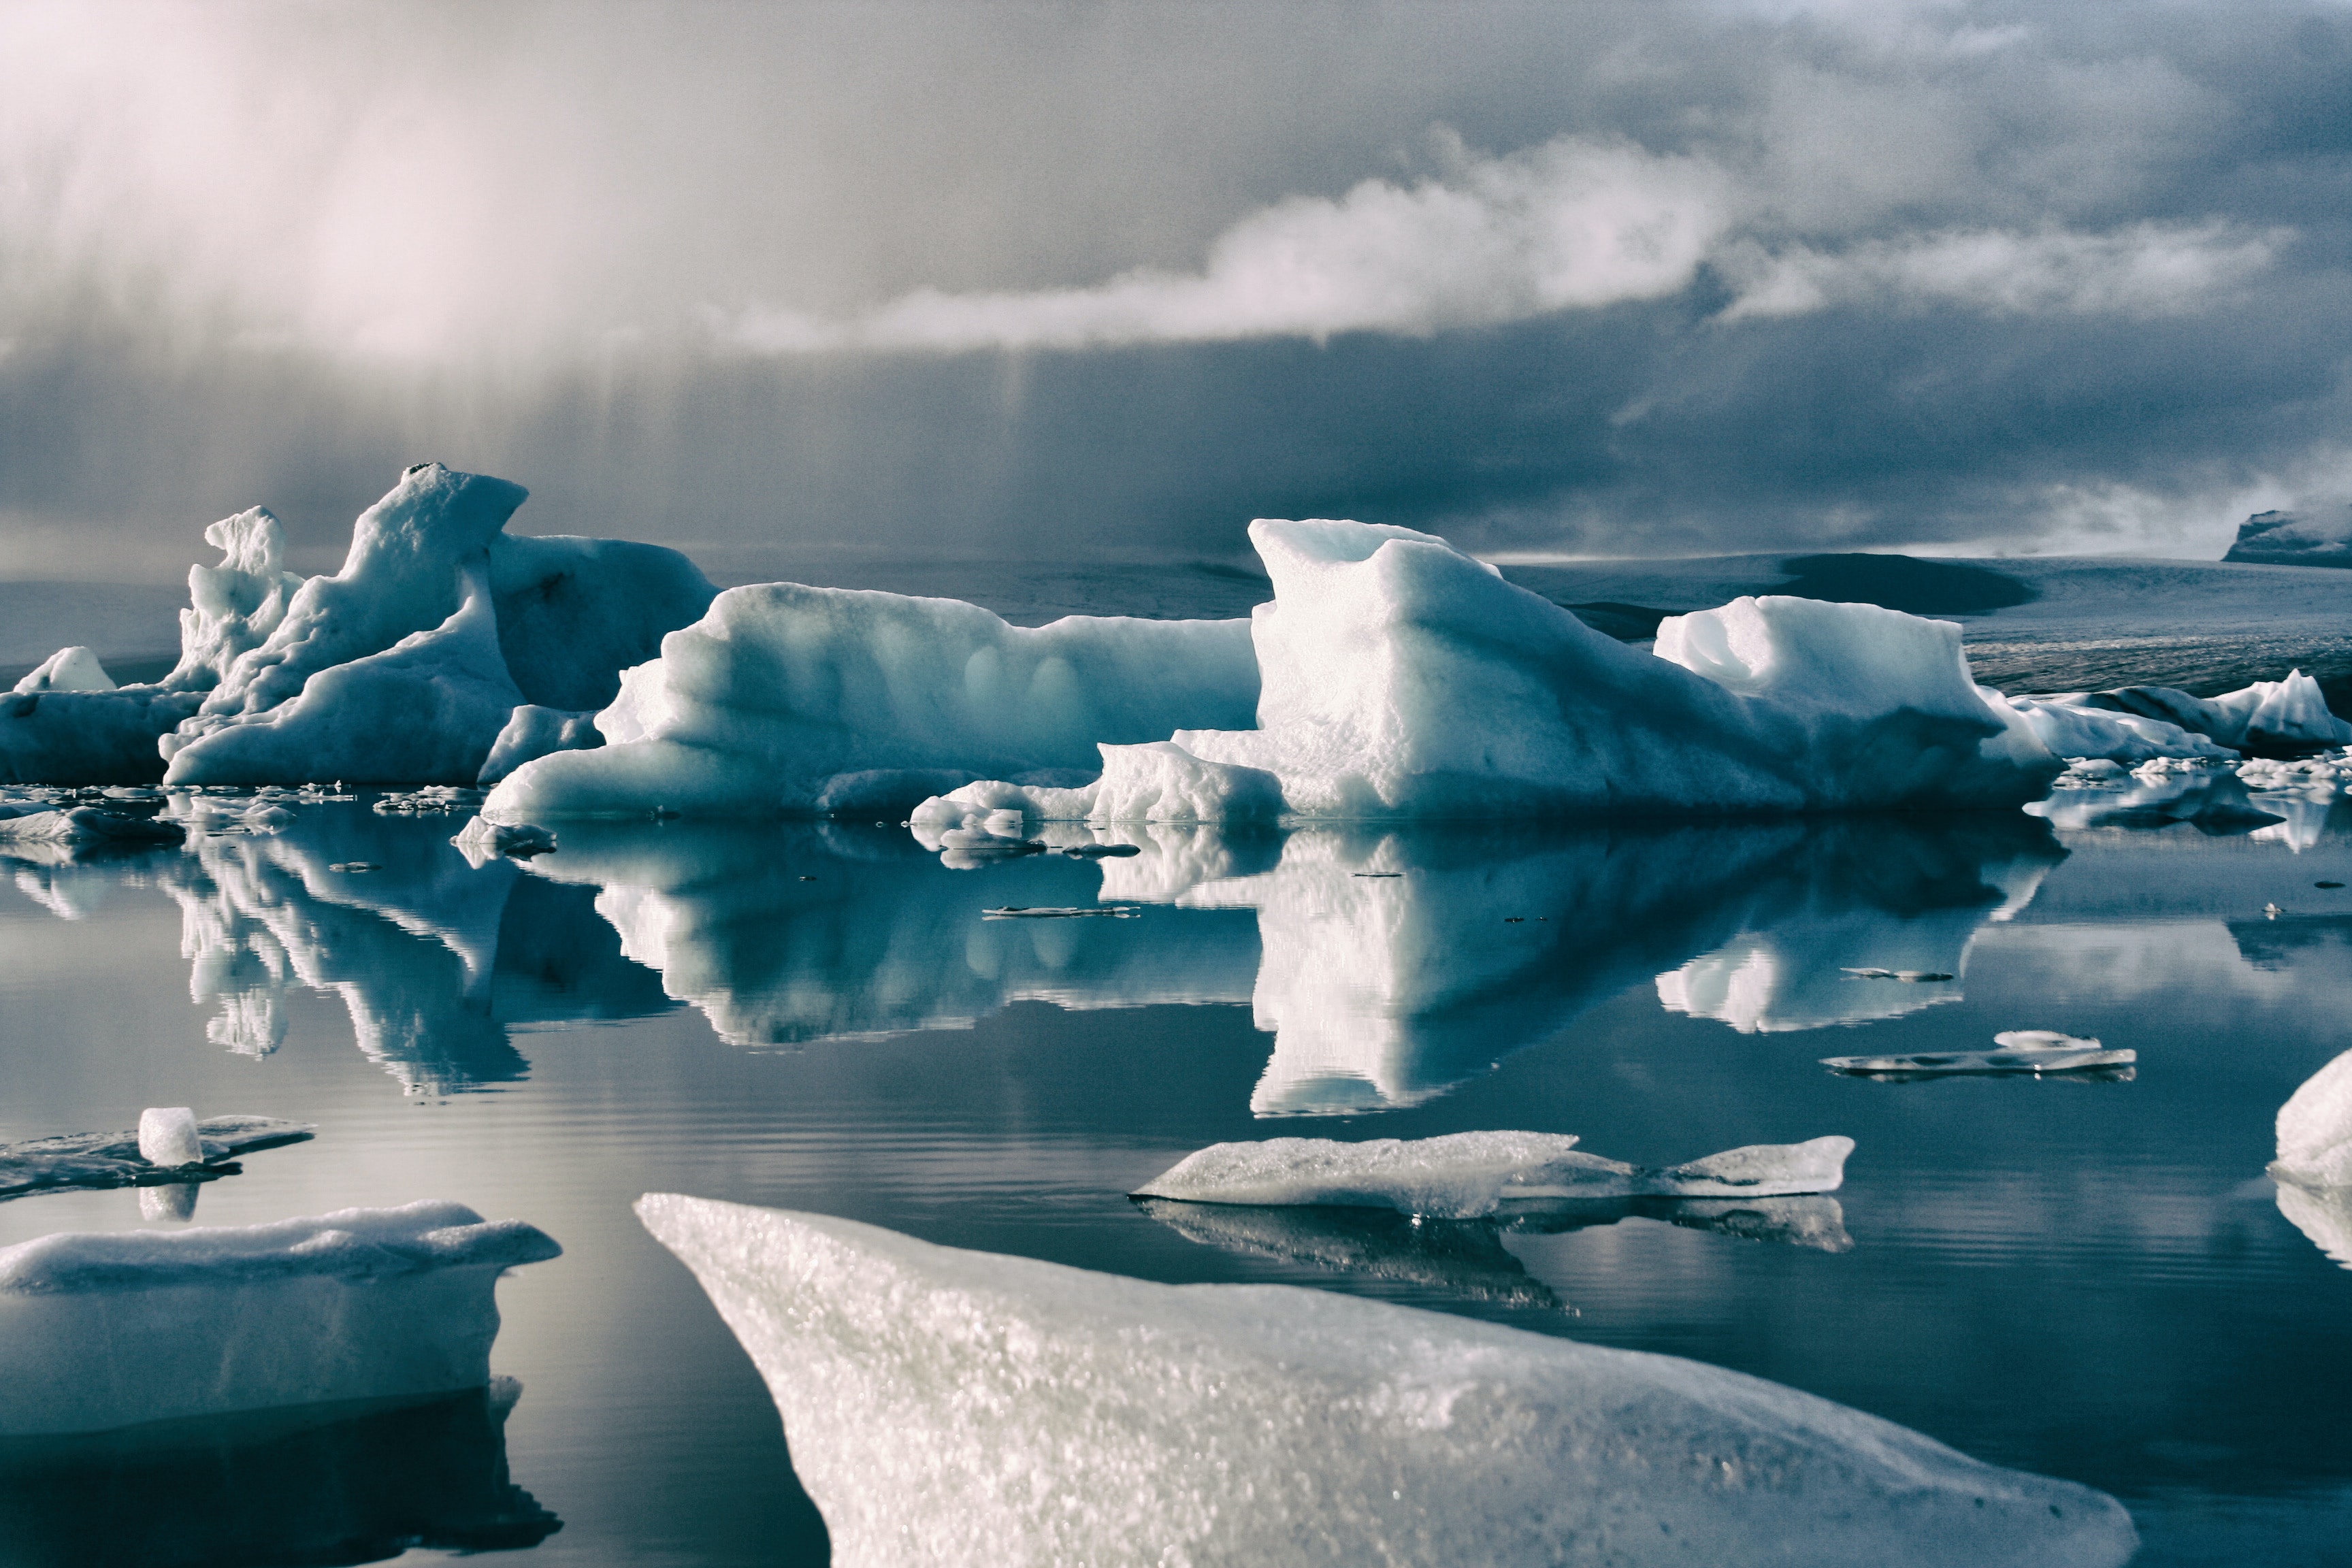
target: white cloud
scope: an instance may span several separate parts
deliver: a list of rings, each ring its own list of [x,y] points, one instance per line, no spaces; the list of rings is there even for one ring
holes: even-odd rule
[[[725,336],[757,351],[1029,349],[1328,335],[1360,331],[1412,335],[1511,321],[1555,310],[1667,296],[1685,287],[1728,221],[1728,183],[1715,167],[1694,158],[1657,155],[1630,145],[1563,137],[1512,157],[1467,161],[1454,177],[1405,185],[1368,179],[1337,200],[1293,197],[1251,214],[1216,237],[1200,273],[1137,269],[1094,287],[1014,292],[951,293],[920,289],[864,314],[834,320],[786,309],[753,308],[720,322]]]
[[[1949,304],[1998,315],[2114,314],[2143,318],[2190,312],[2211,304],[2215,297],[2268,267],[2289,235],[2284,229],[2251,233],[2218,222],[2191,226],[2145,223],[2104,234],[2047,229],[2030,233],[1981,229],[1867,241],[1831,252],[1797,244],[1774,251],[1748,239],[1727,245],[1715,259],[1738,295],[1720,321],[1803,315],[1833,305],[1891,307]]]

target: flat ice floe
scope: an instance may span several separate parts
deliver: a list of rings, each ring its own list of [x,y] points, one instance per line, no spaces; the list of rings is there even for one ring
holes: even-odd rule
[[[1824,1058],[1822,1064],[1841,1074],[1899,1079],[1965,1075],[2063,1074],[2131,1068],[2137,1058],[2135,1049],[2107,1049],[2097,1039],[2077,1037],[2045,1030],[2018,1030],[1995,1035],[1996,1050]]]
[[[2041,795],[2061,766],[2022,715],[1971,681],[1956,626],[1875,607],[1781,596],[1747,598],[1660,623],[1654,654],[1625,647],[1430,534],[1357,522],[1257,521],[1250,530],[1276,595],[1255,612],[1251,628],[1262,685],[1255,728],[1182,730],[1146,746],[1104,745],[1101,779],[1077,790],[993,782],[925,805],[915,819],[941,826],[964,811],[1018,807],[1037,819],[1250,821],[1275,816],[1311,818],[1465,817],[2016,805]]]
[[[1678,1358],[1608,1349],[1407,1308],[1282,1286],[1164,1286],[1020,1258],[942,1247],[854,1222],[663,1194],[638,1201],[646,1226],[689,1267],[761,1371],[782,1413],[796,1473],[821,1511],[843,1568],[961,1563],[1479,1563],[1937,1565],[2120,1565],[2137,1546],[2130,1519],[2112,1499],[2080,1486],[1988,1466],[1895,1425],[1778,1384]]]
[[[1566,1200],[1641,1197],[1758,1197],[1834,1192],[1853,1141],[1834,1135],[1796,1144],[1745,1146],[1670,1167],[1642,1167],[1582,1152],[1574,1135],[1480,1131],[1412,1141],[1376,1140],[1355,1142],[1295,1138],[1221,1143],[1198,1151],[1141,1187],[1135,1195],[1199,1203],[1265,1205],[1323,1205],[1381,1207],[1439,1218],[1467,1219]]]
[[[315,1130],[310,1125],[275,1118],[243,1115],[214,1117],[198,1121],[189,1113],[184,1123],[151,1109],[135,1131],[74,1134],[0,1145],[0,1199],[73,1187],[113,1187],[197,1179],[181,1166],[217,1166],[239,1154],[310,1139]]]
[[[488,1222],[461,1204],[423,1201],[394,1209],[357,1209],[249,1226],[51,1235],[0,1250],[0,1436],[100,1431],[155,1421],[294,1405],[426,1394],[483,1386],[499,1321],[492,1287],[504,1268],[559,1256],[555,1241],[520,1220]]]

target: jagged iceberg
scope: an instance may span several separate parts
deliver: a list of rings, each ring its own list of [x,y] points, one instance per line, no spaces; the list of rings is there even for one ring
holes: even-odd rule
[[[594,720],[607,744],[593,752],[560,752],[518,767],[490,796],[485,815],[509,821],[669,812],[711,817],[896,810],[955,784],[983,775],[1079,779],[1097,766],[1097,743],[1156,741],[1185,724],[1246,724],[1259,689],[1245,623],[1075,616],[1027,629],[962,601],[778,584],[729,589],[700,621],[663,639],[661,659],[626,672],[618,700]]]
[[[1623,646],[1435,537],[1382,524],[1258,520],[1250,530],[1276,595],[1255,612],[1251,627],[1262,683],[1255,728],[1181,730],[1159,744],[1102,747],[1103,775],[1084,789],[991,786],[924,806],[932,822],[983,804],[1044,819],[1245,821],[1273,814],[1318,818],[1465,817],[2018,805],[2041,795],[2061,766],[2021,715],[1970,680],[1957,626],[1868,605],[1768,595],[1662,621],[1654,655]]]
[[[2263,681],[2207,700],[2170,688],[2147,686],[2008,700],[2058,754],[2068,757],[2101,757],[2125,764],[2156,757],[2221,757],[2234,752],[2263,757],[2294,757],[2352,742],[2352,723],[2334,716],[2316,680],[2295,668],[2279,681]]]
[[[1389,1139],[1352,1142],[1297,1138],[1219,1143],[1196,1152],[1139,1189],[1135,1195],[1206,1204],[1382,1207],[1435,1218],[1469,1219],[1571,1201],[1641,1197],[1761,1197],[1834,1192],[1853,1142],[1842,1136],[1819,1137],[1799,1144],[1745,1146],[1665,1168],[1636,1166],[1578,1150],[1577,1136],[1521,1131],[1475,1131],[1410,1141]]]
[[[101,670],[67,648],[44,667],[48,683],[0,702],[0,783],[289,783],[324,778],[407,784],[475,782],[496,749],[501,769],[513,768],[532,747],[582,743],[582,727],[562,721],[607,705],[619,692],[619,672],[651,657],[664,634],[699,616],[716,590],[682,554],[653,545],[582,538],[508,536],[504,525],[527,495],[519,485],[421,463],[356,521],[349,554],[337,574],[302,579],[284,569],[282,527],[262,508],[210,525],[205,537],[224,553],[219,565],[192,567],[178,664],[160,683],[110,689]],[[545,708],[559,719],[512,723],[521,708]]]
[[[204,1415],[333,1401],[412,1396],[480,1387],[488,1381],[488,1353],[499,1326],[492,1286],[504,1268],[557,1257],[562,1249],[547,1235],[519,1220],[489,1222],[461,1204],[423,1201],[394,1209],[352,1209],[252,1226],[51,1235],[0,1250],[0,1436],[88,1432]]]
[[[1020,1258],[941,1247],[856,1222],[653,1194],[636,1205],[646,1226],[689,1267],[762,1373],[782,1413],[797,1476],[822,1510],[838,1564],[1129,1563],[1730,1563],[1776,1561],[1823,1565],[2121,1564],[2137,1546],[2130,1519],[2113,1500],[2083,1487],[1985,1465],[1894,1424],[1775,1384],[1675,1357],[1616,1350],[1321,1291],[1278,1286],[1163,1286]]]
[[[110,1187],[205,1179],[235,1156],[310,1139],[315,1131],[310,1125],[279,1119],[246,1115],[218,1116],[199,1121],[180,1107],[180,1116],[157,1107],[143,1113],[138,1131],[73,1134],[0,1145],[0,1199],[73,1187]]]

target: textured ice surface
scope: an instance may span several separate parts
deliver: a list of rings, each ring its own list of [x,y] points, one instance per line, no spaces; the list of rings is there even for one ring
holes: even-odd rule
[[[2302,1085],[2281,1109],[2276,1119],[2276,1160],[2269,1169],[2277,1180],[2313,1189],[2352,1187],[2352,1051],[2336,1057]]]
[[[52,1235],[0,1250],[0,1435],[87,1432],[201,1415],[341,1400],[406,1396],[482,1386],[499,1321],[492,1291],[501,1269],[560,1255],[553,1239],[521,1221],[487,1222],[461,1204],[425,1201],[393,1209],[356,1209],[251,1226]]]
[[[308,1124],[258,1116],[221,1116],[188,1123],[197,1148],[157,1149],[184,1157],[161,1161],[143,1145],[150,1110],[142,1115],[140,1131],[75,1134],[0,1145],[0,1199],[67,1187],[113,1187],[168,1179],[161,1165],[179,1166],[194,1162],[215,1166],[243,1152],[310,1139],[313,1131]]]
[[[2262,755],[2294,756],[2352,741],[2352,723],[2334,717],[2316,681],[2297,669],[2278,681],[2263,681],[2207,700],[2161,686],[2137,686],[2015,701],[2020,708],[2034,710],[2036,727],[2053,724],[2053,749],[2067,756],[2101,756],[2126,763],[2158,755],[2213,754],[2182,750],[2172,738],[2177,732],[2234,751]],[[2119,740],[2113,747],[2097,743],[2104,726],[2127,725],[2135,719],[2141,722],[2132,732],[2144,735],[2148,744]]]
[[[2022,716],[2039,741],[2054,754],[2067,759],[2098,759],[2123,764],[2139,763],[2156,758],[2231,758],[2237,752],[2184,730],[2176,723],[2135,713],[2086,706],[2073,698],[2015,696],[2000,700]]]
[[[139,1154],[152,1164],[162,1167],[173,1167],[203,1163],[205,1152],[193,1110],[185,1107],[165,1108],[156,1107],[142,1111],[137,1135]]]
[[[596,729],[593,711],[571,711],[527,704],[515,708],[495,740],[475,782],[485,786],[495,784],[526,762],[560,751],[593,749],[604,743],[604,736]]]
[[[619,690],[618,671],[653,655],[662,634],[700,616],[715,590],[681,554],[655,546],[586,539],[509,537],[502,529],[526,492],[504,481],[419,464],[356,522],[349,556],[338,574],[300,580],[282,568],[282,528],[260,508],[212,525],[205,536],[224,552],[219,565],[192,568],[178,665],[155,686],[30,691],[0,709],[0,782],[130,782],[163,776],[185,783],[293,783],[327,776],[370,782],[472,784],[518,706],[578,711],[605,705]],[[541,736],[518,734],[509,756]]]
[[[1520,1131],[1477,1131],[1409,1141],[1389,1139],[1354,1142],[1297,1138],[1219,1143],[1194,1152],[1146,1184],[1135,1194],[1199,1203],[1265,1205],[1321,1205],[1384,1207],[1441,1218],[1473,1219],[1518,1205],[1569,1199],[1649,1196],[1730,1197],[1827,1193],[1837,1189],[1853,1141],[1837,1135],[1796,1144],[1745,1146],[1674,1166],[1641,1167],[1576,1150],[1576,1136]]]
[[[523,765],[500,784],[485,809],[505,820],[643,815],[656,808],[691,816],[767,816],[896,808],[982,775],[1021,779],[1043,770],[1077,770],[1075,780],[1099,767],[1097,743],[1160,741],[1180,725],[1248,723],[1259,684],[1245,623],[1074,616],[1029,629],[961,601],[779,584],[731,589],[717,597],[701,621],[665,637],[659,661],[626,672],[619,697],[595,721],[609,744],[596,752],[556,753]]]
[[[104,692],[117,689],[117,683],[108,675],[97,656],[88,647],[75,646],[60,649],[17,682],[13,690],[19,694],[54,691],[64,692]]]
[[[1030,790],[1024,808],[1035,817],[1248,821],[1272,813],[1338,819],[2013,805],[2040,795],[2060,765],[2014,710],[1989,702],[1969,679],[1957,627],[1867,605],[1782,597],[1748,598],[1661,623],[1654,655],[1626,647],[1432,535],[1361,522],[1257,521],[1250,530],[1276,595],[1253,616],[1252,633],[1263,683],[1255,729],[1179,730],[1164,746],[1103,748],[1103,777],[1086,791]]]
[[[796,1473],[821,1510],[843,1567],[946,1563],[1484,1563],[1998,1565],[2119,1565],[2137,1544],[2128,1516],[2109,1498],[2077,1485],[1988,1467],[1903,1427],[1778,1384],[1677,1358],[1615,1350],[1320,1291],[1275,1286],[1163,1286],[1008,1257],[944,1248],[854,1222],[654,1194],[636,1205],[648,1229],[688,1265],[762,1373],[782,1413]]]
[[[2224,558],[2224,562],[2341,567],[2352,566],[2352,514],[2323,515],[2269,510],[2251,515],[2242,524]]]
[[[495,824],[478,815],[450,841],[478,868],[490,858],[501,856],[523,858],[553,850],[558,845],[554,835],[546,829],[530,825]]]

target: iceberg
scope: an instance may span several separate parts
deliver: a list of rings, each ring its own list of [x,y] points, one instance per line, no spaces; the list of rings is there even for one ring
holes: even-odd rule
[[[2056,741],[2084,744],[2082,752],[2062,750],[2060,755],[2104,756],[2125,763],[2157,756],[2221,755],[2220,748],[2260,757],[2293,758],[2352,742],[2352,723],[2334,716],[2316,680],[2297,668],[2278,681],[2261,681],[2208,700],[2169,688],[2147,686],[2011,700],[2039,730],[2049,724]],[[2111,731],[2144,738],[2098,750],[2095,737]],[[2202,751],[2182,750],[2180,737],[2207,743]]]
[[[1103,745],[1101,778],[1078,790],[991,784],[992,804],[1041,819],[1250,821],[1272,815],[1307,818],[1464,818],[2016,806],[2041,795],[2061,766],[2021,715],[1973,684],[1955,626],[1864,605],[1765,595],[1661,621],[1654,654],[1625,647],[1431,534],[1341,521],[1257,521],[1249,531],[1276,591],[1251,623],[1262,685],[1255,728],[1181,730],[1148,746]],[[964,801],[919,808],[936,822]]]
[[[215,1117],[197,1121],[184,1107],[144,1111],[138,1131],[67,1135],[0,1145],[0,1200],[65,1188],[110,1187],[196,1181],[236,1172],[236,1165],[226,1163],[237,1155],[310,1139],[316,1131],[310,1125],[279,1119],[245,1115]]]
[[[660,659],[627,671],[617,698],[593,721],[607,744],[594,752],[562,752],[521,764],[492,793],[485,813],[506,822],[665,812],[694,816],[857,814],[898,808],[974,778],[996,774],[1046,784],[1083,779],[1098,766],[1097,744],[1159,741],[1181,725],[1244,725],[1258,698],[1258,677],[1245,623],[1069,616],[1039,628],[1016,627],[974,604],[779,583],[726,590],[699,621],[664,638]]]
[[[474,783],[503,738],[502,768],[553,745],[584,743],[584,726],[512,719],[524,707],[572,716],[606,705],[620,692],[619,671],[652,657],[663,635],[701,616],[716,590],[682,554],[653,545],[578,538],[508,536],[504,526],[527,494],[520,486],[427,463],[410,468],[393,489],[357,520],[346,563],[335,575],[302,579],[283,569],[283,527],[259,507],[209,526],[205,538],[223,552],[218,565],[192,567],[178,664],[158,683],[113,688],[85,650],[65,649],[0,705],[0,782],[254,784],[332,777],[383,783]]]
[[[1021,1258],[948,1248],[849,1221],[656,1193],[635,1205],[646,1226],[691,1269],[766,1380],[783,1419],[796,1473],[822,1512],[838,1564],[1144,1563],[1732,1563],[1776,1561],[1822,1565],[2121,1564],[2137,1546],[2130,1518],[2113,1500],[2084,1487],[1988,1466],[1898,1426],[1779,1384],[1672,1356],[1614,1350],[1403,1307],[1286,1286],[1164,1286]]]
[[[2222,561],[2229,563],[2336,567],[2352,566],[2352,514],[2331,519],[2276,510],[2252,514],[2242,524]]]
[[[504,1268],[560,1256],[554,1240],[520,1220],[489,1222],[458,1203],[424,1201],[394,1209],[355,1209],[250,1226],[51,1235],[0,1250],[0,1436],[94,1432],[152,1422],[286,1405],[442,1394],[486,1385],[488,1350],[499,1325],[492,1286]]]
[[[2276,1158],[2269,1172],[2275,1180],[2311,1189],[2352,1187],[2352,1050],[2336,1058],[2296,1089],[2276,1117]]]
[[[1834,1192],[1853,1141],[1832,1135],[1796,1144],[1745,1146],[1670,1167],[1640,1167],[1577,1150],[1577,1136],[1521,1131],[1476,1131],[1411,1141],[1389,1139],[1353,1142],[1297,1138],[1218,1143],[1192,1153],[1132,1194],[1211,1205],[1381,1206],[1411,1215],[1449,1219],[1471,1219],[1580,1200],[1643,1197],[1760,1197]]]
[[[103,692],[117,689],[117,684],[107,673],[98,657],[87,647],[75,646],[62,648],[15,684],[14,690],[16,694],[49,692]]]
[[[413,1550],[460,1553],[530,1548],[562,1528],[562,1521],[509,1479],[504,1426],[522,1390],[513,1378],[494,1377],[487,1387],[418,1400],[301,1407],[165,1423],[121,1432],[0,1439],[0,1536],[10,1568],[90,1568],[99,1564],[137,1564],[139,1568],[226,1568],[376,1562]]]

